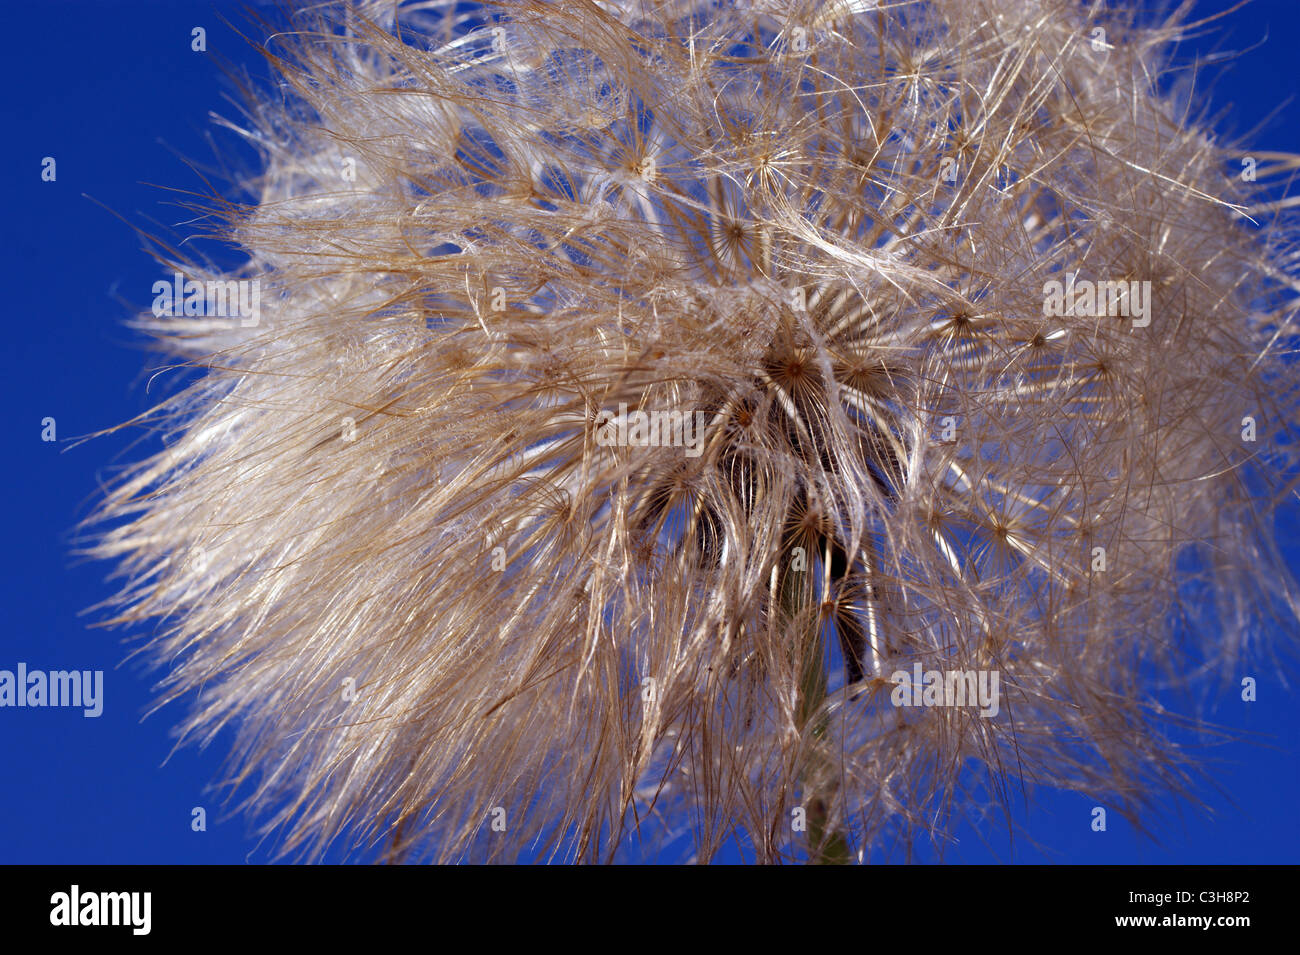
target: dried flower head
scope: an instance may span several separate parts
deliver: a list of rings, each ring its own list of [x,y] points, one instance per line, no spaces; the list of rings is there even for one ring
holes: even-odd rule
[[[515,0],[470,13],[449,0],[367,0],[315,12],[264,51],[283,81],[234,124],[265,156],[251,204],[216,207],[248,265],[227,276],[175,261],[189,280],[257,282],[256,318],[145,317],[166,348],[206,367],[205,376],[155,411],[174,439],[111,492],[99,554],[122,560],[122,619],[162,619],[149,650],[167,666],[168,699],[198,691],[189,737],[238,726],[234,780],[288,849],[316,853],[344,832],[399,859],[532,858],[597,861],[658,844],[706,862],[731,840],[756,861],[869,859],[901,836],[942,834],[1027,783],[1076,790],[1133,815],[1153,793],[1186,790],[1191,769],[1151,680],[1181,688],[1236,661],[1271,618],[1296,608],[1291,579],[1271,539],[1272,511],[1291,481],[1298,393],[1283,356],[1294,343],[1295,228],[1267,184],[1300,163],[1271,155],[1254,178],[1157,85],[1179,17],[1155,26],[1073,0],[666,0]]]

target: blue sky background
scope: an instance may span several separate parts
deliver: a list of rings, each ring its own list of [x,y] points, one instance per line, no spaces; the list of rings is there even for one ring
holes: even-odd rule
[[[148,372],[159,364],[123,325],[127,317],[151,302],[151,285],[161,274],[126,221],[149,231],[186,234],[190,213],[175,204],[185,197],[150,184],[204,191],[198,170],[223,184],[222,164],[255,161],[209,121],[210,110],[233,117],[232,90],[213,55],[266,74],[257,56],[220,18],[243,24],[238,4],[180,0],[47,0],[6,10],[9,46],[1,61],[7,130],[3,166],[5,287],[11,291],[0,396],[7,545],[0,554],[0,668],[105,670],[105,707],[98,720],[67,709],[0,709],[0,863],[239,863],[273,858],[243,817],[226,818],[208,785],[220,778],[227,737],[203,752],[190,747],[172,753],[176,705],[148,717],[154,676],[125,658],[131,634],[90,628],[87,608],[110,595],[107,565],[77,560],[72,552],[75,524],[89,513],[102,477],[153,447],[153,439],[134,431],[72,446],[72,439],[127,420],[153,404]],[[1223,793],[1210,793],[1211,817],[1166,802],[1146,821],[1161,841],[1146,840],[1113,813],[1105,835],[1089,829],[1091,799],[1043,792],[1016,814],[1034,843],[963,829],[945,858],[951,862],[1242,863],[1300,861],[1300,829],[1293,814],[1300,801],[1300,702],[1275,673],[1259,671],[1259,702],[1247,705],[1226,694],[1212,717],[1261,740],[1215,746],[1207,751]],[[1256,47],[1203,87],[1198,102],[1226,108],[1219,132],[1244,134],[1259,126],[1253,141],[1262,149],[1300,152],[1299,87],[1300,1],[1255,0],[1212,35],[1184,46],[1185,56]],[[1300,567],[1295,511],[1289,515],[1286,552]],[[191,810],[198,805],[208,810],[208,831],[191,832]],[[194,26],[206,27],[209,54],[190,51]],[[41,420],[56,418],[59,442],[41,442]],[[57,158],[57,182],[41,182],[41,159]],[[1208,14],[1234,6],[1229,0],[1202,0],[1197,9]],[[919,847],[915,859],[933,859],[933,851]]]

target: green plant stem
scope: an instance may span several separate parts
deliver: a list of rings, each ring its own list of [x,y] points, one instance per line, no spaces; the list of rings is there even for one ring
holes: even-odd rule
[[[834,788],[827,794],[818,793],[810,781],[831,765],[821,751],[828,727],[828,719],[821,709],[826,697],[827,681],[819,632],[821,628],[821,613],[807,611],[815,605],[814,589],[807,583],[811,568],[800,571],[787,571],[782,581],[781,600],[783,612],[791,622],[806,618],[811,638],[804,641],[804,654],[801,662],[800,689],[796,719],[802,733],[812,719],[816,720],[809,733],[811,750],[802,775],[804,787],[811,864],[849,864],[851,860],[850,848],[843,834],[833,828],[828,832],[829,806],[835,795]]]

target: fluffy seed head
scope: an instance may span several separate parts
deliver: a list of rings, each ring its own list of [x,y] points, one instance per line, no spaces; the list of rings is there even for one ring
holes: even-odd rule
[[[173,439],[111,492],[99,553],[122,561],[124,619],[162,619],[149,648],[165,666],[169,698],[198,691],[188,736],[238,727],[234,780],[288,848],[316,852],[345,831],[400,858],[614,859],[631,845],[709,860],[731,839],[756,860],[865,858],[918,831],[940,838],[955,814],[976,817],[1022,782],[1077,790],[1133,814],[1151,793],[1185,787],[1189,767],[1149,686],[1153,673],[1175,686],[1237,660],[1268,618],[1297,606],[1270,534],[1272,506],[1288,488],[1298,394],[1281,356],[1293,342],[1294,232],[1264,187],[1296,162],[1273,156],[1256,181],[1156,83],[1179,21],[1147,28],[1101,7],[1058,0],[509,1],[469,14],[450,1],[372,2],[330,7],[268,45],[281,89],[251,97],[245,121],[231,124],[264,154],[251,203],[218,207],[248,265],[224,277],[178,261],[190,278],[258,281],[261,320],[145,318],[166,349],[204,364],[205,376],[155,411]],[[997,706],[899,705],[916,668],[996,675]]]

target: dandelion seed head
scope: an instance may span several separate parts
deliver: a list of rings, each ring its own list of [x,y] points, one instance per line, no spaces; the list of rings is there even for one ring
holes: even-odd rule
[[[182,732],[199,740],[236,726],[232,781],[286,850],[318,853],[343,834],[398,858],[602,860],[688,832],[691,858],[707,860],[734,839],[757,861],[872,856],[920,833],[942,844],[956,817],[978,818],[1022,781],[1084,792],[1134,815],[1154,793],[1187,790],[1192,771],[1145,682],[1154,671],[1187,686],[1187,658],[1226,667],[1298,604],[1270,526],[1294,465],[1294,224],[1253,186],[1223,173],[1230,156],[1153,84],[1181,21],[1149,26],[1062,0],[714,4],[701,0],[501,3],[492,18],[427,0],[326,5],[267,45],[287,93],[254,97],[241,130],[265,155],[247,206],[225,206],[228,231],[264,290],[261,324],[198,334],[177,318],[144,321],[167,349],[207,360],[207,375],[157,412],[175,439],[110,492],[100,553],[123,566],[122,619],[162,621],[151,643],[168,695],[198,697]],[[1000,718],[953,706],[901,708],[890,697],[913,667],[999,674]],[[1045,308],[1046,286],[1150,282],[1150,317]],[[1252,231],[1240,211],[1264,204],[1277,226]],[[1243,445],[1242,416],[1259,419],[1259,441]],[[813,830],[791,830],[792,809],[808,810]],[[1109,41],[1100,53],[1086,39],[1102,21]]]

